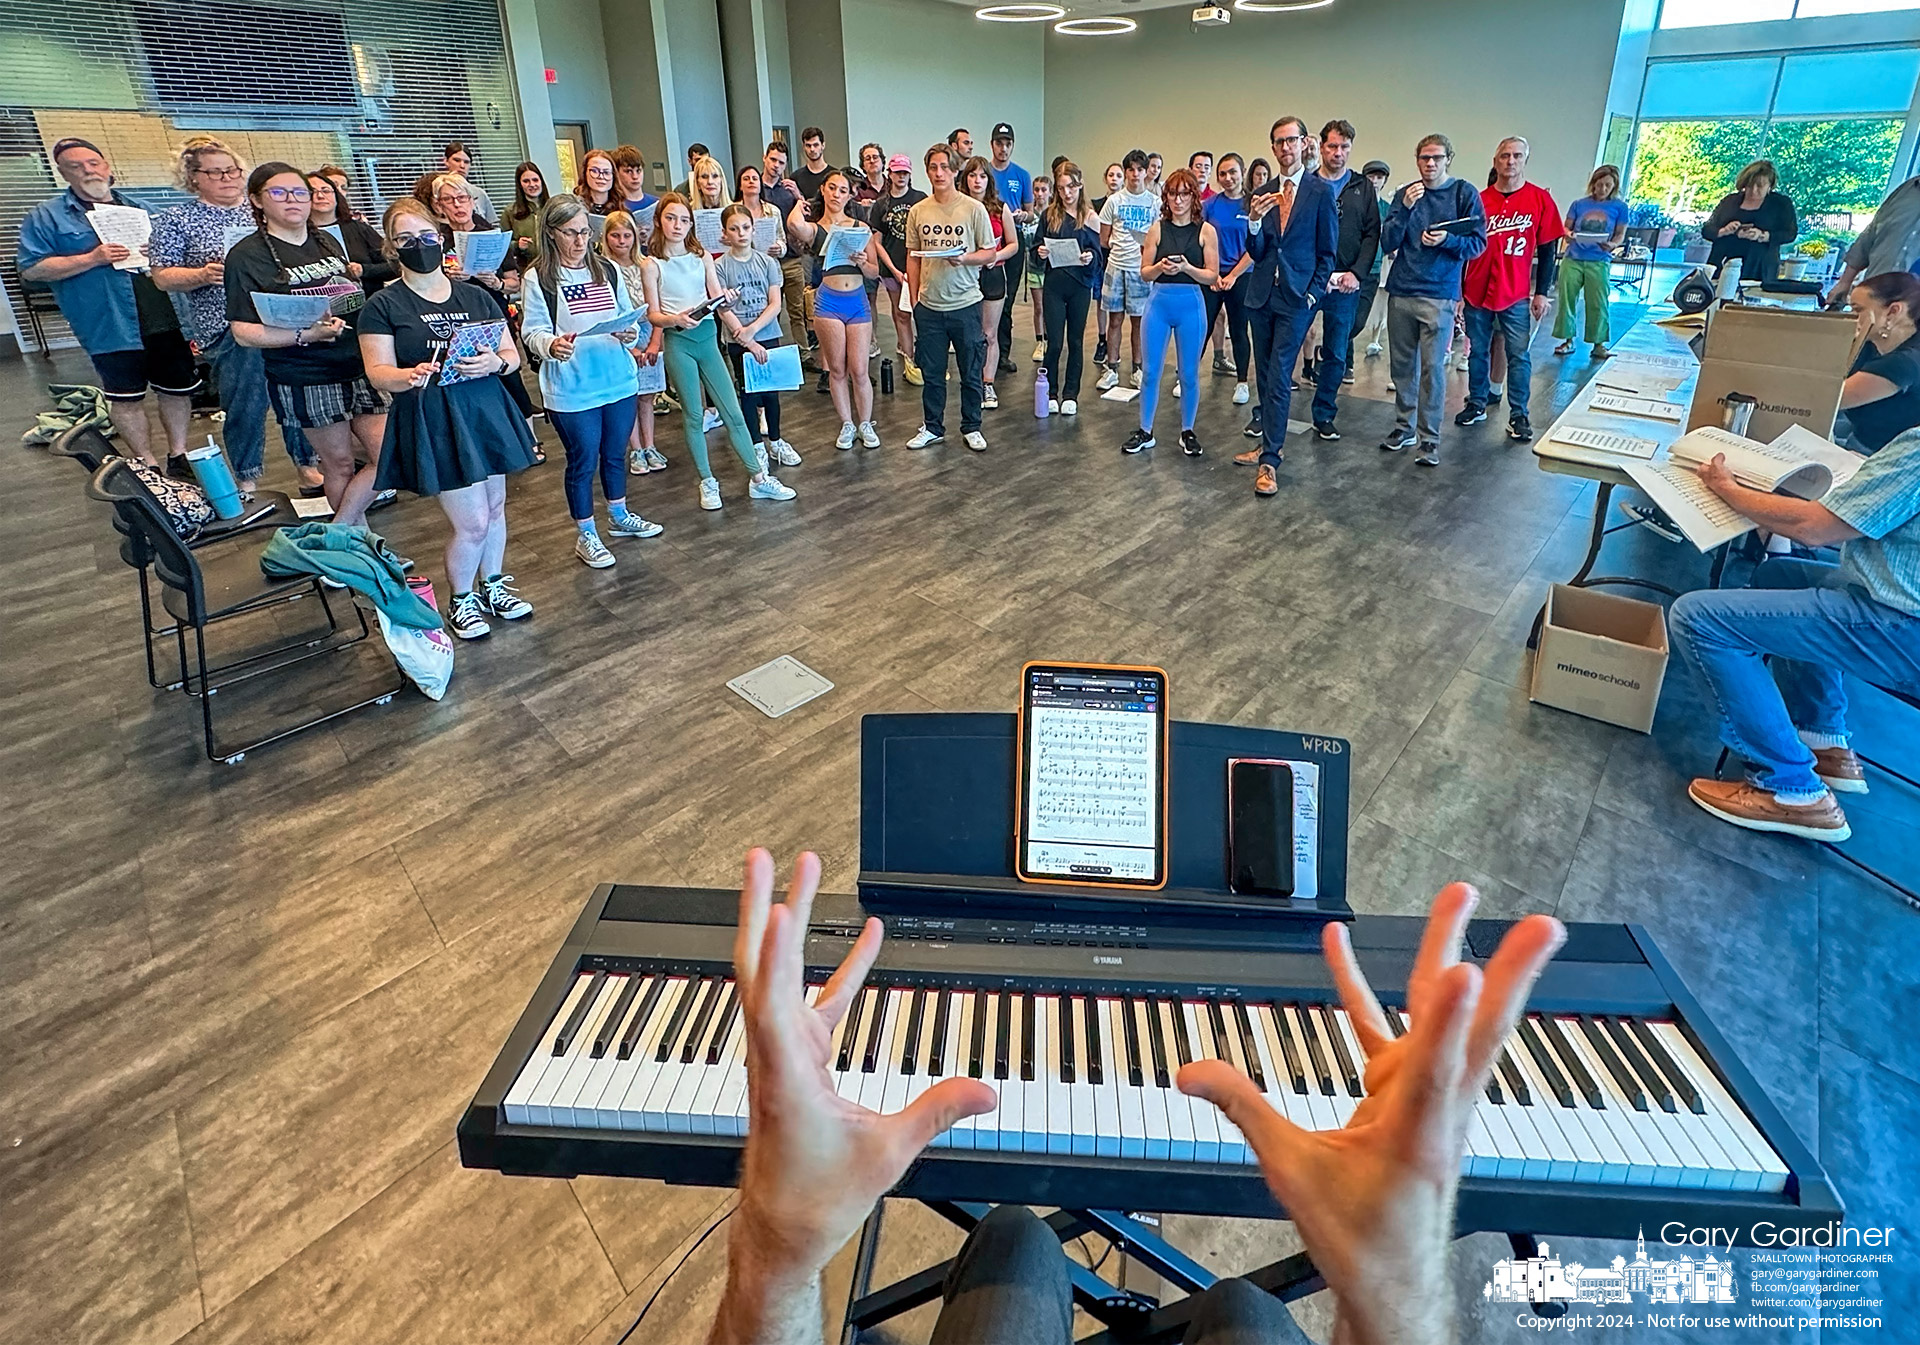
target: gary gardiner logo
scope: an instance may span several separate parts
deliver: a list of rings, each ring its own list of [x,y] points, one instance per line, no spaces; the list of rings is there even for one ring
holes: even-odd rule
[[[1675,1259],[1649,1259],[1642,1232],[1633,1261],[1616,1255],[1606,1267],[1588,1267],[1576,1262],[1564,1262],[1542,1241],[1537,1255],[1523,1260],[1504,1258],[1494,1264],[1493,1277],[1483,1288],[1483,1297],[1492,1302],[1513,1303],[1571,1302],[1598,1305],[1644,1302],[1655,1304],[1729,1304],[1737,1301],[1733,1264],[1708,1251],[1699,1257],[1687,1252]]]

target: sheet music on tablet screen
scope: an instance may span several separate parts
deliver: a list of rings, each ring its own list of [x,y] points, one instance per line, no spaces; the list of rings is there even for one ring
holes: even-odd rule
[[[1160,803],[1155,784],[1162,769],[1158,695],[1146,679],[1123,673],[1102,673],[1055,674],[1050,684],[1036,689],[1028,722],[1027,767],[1031,781],[1023,836],[1026,872],[1072,878],[1150,880],[1153,876]]]

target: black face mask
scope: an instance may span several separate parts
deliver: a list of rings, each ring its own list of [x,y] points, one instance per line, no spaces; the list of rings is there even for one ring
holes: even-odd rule
[[[410,241],[396,248],[397,259],[408,270],[417,274],[428,274],[440,269],[444,256],[442,243],[436,239],[432,242]]]

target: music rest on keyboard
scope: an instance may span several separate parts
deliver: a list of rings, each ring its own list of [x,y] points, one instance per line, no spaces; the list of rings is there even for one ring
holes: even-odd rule
[[[963,1073],[996,1087],[1000,1108],[955,1126],[908,1171],[897,1196],[1267,1217],[1280,1215],[1241,1135],[1218,1110],[1173,1088],[1172,1075],[1191,1059],[1222,1058],[1246,1072],[1284,1115],[1312,1129],[1342,1126],[1364,1097],[1365,1057],[1316,947],[1283,928],[1229,946],[1149,923],[1102,924],[888,916],[889,940],[834,1038],[828,1069],[840,1094],[880,1111],[897,1111],[939,1078]],[[1726,1227],[1823,1225],[1843,1212],[1832,1186],[1638,927],[1577,924],[1541,979],[1475,1110],[1462,1172],[1460,1228],[1629,1238],[1647,1220]],[[690,1184],[730,1185],[747,1123],[743,1028],[731,980],[733,892],[605,885],[596,891],[459,1126],[465,1164],[533,1175],[637,1175]],[[1401,1031],[1399,1000],[1424,922],[1412,917],[1358,917],[1351,928],[1356,954]],[[806,949],[811,996],[845,954],[865,915],[851,899],[821,896]],[[1490,954],[1504,926],[1475,921],[1468,952]]]

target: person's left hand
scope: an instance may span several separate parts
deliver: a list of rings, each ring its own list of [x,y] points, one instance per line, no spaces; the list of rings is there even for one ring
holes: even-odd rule
[[[1731,470],[1726,466],[1725,454],[1716,454],[1711,461],[1700,466],[1697,470],[1697,474],[1702,483],[1715,494],[1723,499],[1730,498],[1730,489],[1739,485]]]
[[[361,279],[364,273],[364,268],[362,264],[349,261],[347,264],[347,271],[350,277],[356,280]]]
[[[990,1086],[979,1080],[952,1077],[930,1088],[902,1112],[881,1116],[836,1095],[828,1071],[832,1033],[861,987],[882,943],[882,924],[870,917],[846,959],[827,982],[814,1005],[807,1006],[803,950],[820,873],[819,856],[804,851],[796,862],[785,903],[771,904],[774,862],[767,850],[757,847],[747,854],[734,953],[735,973],[747,1041],[749,1122],[740,1178],[740,1214],[733,1233],[735,1254],[748,1256],[757,1273],[783,1283],[809,1282],[847,1241],[930,1141],[961,1118],[993,1110],[996,1098]]]
[[[769,357],[767,349],[760,343],[750,341],[746,347],[747,352],[751,354],[757,363],[764,366],[768,363]]]
[[[1421,233],[1421,242],[1428,247],[1438,247],[1447,236],[1445,230],[1426,230]]]
[[[502,371],[506,361],[494,351],[479,351],[474,354],[455,360],[454,367],[464,378],[474,378],[486,376],[496,372],[496,362]]]
[[[1529,304],[1531,317],[1536,321],[1543,317],[1548,310],[1550,302],[1549,297],[1545,295],[1532,295]]]

